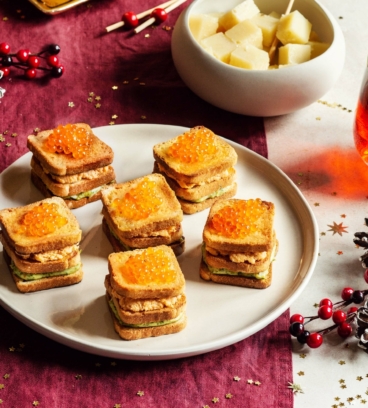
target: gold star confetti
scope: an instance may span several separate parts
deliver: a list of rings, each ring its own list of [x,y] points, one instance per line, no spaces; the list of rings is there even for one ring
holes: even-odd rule
[[[346,214],[341,214],[341,218],[346,218]]]
[[[348,397],[347,399],[347,403],[348,402],[350,403],[354,401],[354,398],[352,397]]]
[[[7,21],[8,19],[8,17],[3,17],[3,21]]]
[[[163,26],[162,29],[166,31],[171,31],[171,27],[169,26]]]
[[[75,106],[73,102],[68,102],[68,107],[74,107]]]
[[[38,406],[39,405],[39,401],[33,401],[32,405],[34,406]]]
[[[218,403],[219,402],[219,398],[218,397],[214,397],[212,400],[213,403]]]
[[[11,143],[6,143],[5,145],[6,147],[10,147],[11,145]]]
[[[14,138],[18,136],[17,133],[12,133],[11,136],[12,137]]]
[[[40,130],[40,128],[36,128],[32,131],[35,133],[38,133]]]
[[[0,384],[0,389],[4,389],[5,387],[5,385],[4,384]]]
[[[288,382],[289,386],[287,387],[292,390],[293,394],[302,393],[304,393],[300,385],[295,383]]]
[[[316,117],[316,120],[320,121],[321,119],[321,117]]]
[[[135,76],[134,81],[136,81],[140,78],[136,77]]]
[[[247,382],[249,384],[253,384],[254,381],[252,379],[248,379]]]
[[[300,376],[304,376],[304,372],[303,371],[299,371],[297,374]]]
[[[116,123],[114,121],[110,121],[109,124],[110,125],[114,125]]]
[[[95,95],[94,92],[90,92],[89,95],[91,97],[93,97]]]
[[[339,382],[340,384],[345,383],[345,380],[344,379],[340,379]]]
[[[3,402],[2,398],[1,400],[0,398],[0,404],[4,403]]]
[[[362,381],[363,379],[363,377],[362,376],[358,376],[356,379],[359,381]]]
[[[74,376],[76,377],[75,378],[78,380],[82,379],[82,375],[78,374]]]
[[[137,395],[141,397],[144,396],[144,391],[139,391],[138,390]]]
[[[321,232],[321,236],[326,236],[326,233],[325,232]]]
[[[230,393],[227,393],[225,396],[226,399],[230,399],[234,396]]]
[[[343,250],[342,252],[341,250],[337,252],[337,255],[342,255],[343,254]]]
[[[359,402],[361,402],[361,404],[366,404],[367,402],[367,401],[363,399]]]
[[[15,347],[10,347],[9,350],[10,352],[14,352],[15,351]]]
[[[113,86],[112,87],[113,90],[117,90],[118,88],[119,87],[115,85]]]
[[[150,34],[145,34],[145,38],[149,38],[150,36]]]
[[[126,80],[124,81],[123,82],[124,85],[129,84],[129,81]]]
[[[207,405],[204,405],[203,408],[211,408]]]
[[[93,99],[94,98],[90,97],[86,100],[90,103],[92,103]]]
[[[96,109],[99,109],[101,106],[100,102],[99,104],[98,102],[95,106]]]
[[[261,382],[257,381],[256,381],[253,383],[257,386],[260,386],[261,384]]]
[[[117,363],[114,361],[109,364],[112,366],[117,366]]]
[[[316,206],[316,207],[321,205],[319,204],[321,203],[316,202],[315,204],[314,202],[314,206]]]
[[[101,99],[101,97],[100,96],[96,96],[95,99],[96,101],[100,101]]]
[[[361,399],[362,398],[361,395],[358,394],[356,397],[356,399]]]
[[[337,363],[340,365],[344,365],[347,363],[343,360],[341,360]]]
[[[333,398],[337,401],[339,401],[341,399],[338,397]]]
[[[0,138],[0,142],[4,142],[5,140],[5,139],[1,134]]]
[[[6,374],[2,377],[5,379],[8,379],[10,376],[10,374]]]
[[[115,114],[110,117],[113,119],[117,119],[118,117],[119,116]]]
[[[121,404],[116,404],[115,403],[114,408],[121,408]]]
[[[303,353],[302,353],[298,355],[300,356],[299,357],[303,359],[306,358],[307,355]]]
[[[234,375],[233,380],[238,382],[238,380],[239,382],[241,378],[237,376],[235,376]]]
[[[348,387],[344,384],[343,383],[340,387],[340,388],[345,389]]]
[[[145,114],[144,116],[143,114],[141,117],[142,120],[145,120],[146,118]]]
[[[144,82],[140,82],[139,85],[144,86],[145,86],[145,83]]]
[[[2,133],[5,135],[9,134],[8,133],[8,130],[6,130]]]
[[[342,236],[342,233],[346,233],[349,232],[344,230],[349,227],[345,226],[343,226],[343,223],[337,224],[334,222],[333,221],[333,225],[329,225],[327,226],[331,228],[327,231],[329,231],[333,232],[333,235],[337,233],[341,236]]]

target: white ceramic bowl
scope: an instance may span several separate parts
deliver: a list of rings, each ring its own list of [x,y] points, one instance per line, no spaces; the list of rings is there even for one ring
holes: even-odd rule
[[[191,14],[219,12],[227,12],[243,0],[195,0],[180,16],[173,31],[172,44],[172,54],[174,63],[179,74],[187,86],[202,99],[220,108],[235,113],[254,116],[273,116],[287,114],[307,106],[321,98],[336,82],[343,68],[345,57],[345,42],[341,29],[329,11],[315,0],[295,0],[292,10],[297,10],[305,16],[312,24],[313,30],[317,32],[322,41],[332,43],[327,51],[316,58],[298,65],[283,68],[264,71],[258,70],[247,70],[228,65],[216,59],[204,50],[193,37],[189,28],[189,19]],[[275,11],[282,14],[286,9],[289,0],[254,0],[261,11],[266,14]]]

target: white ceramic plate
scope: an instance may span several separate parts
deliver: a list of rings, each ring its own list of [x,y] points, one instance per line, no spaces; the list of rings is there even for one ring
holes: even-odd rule
[[[18,292],[2,257],[0,261],[0,303],[15,317],[38,332],[65,345],[87,352],[110,357],[137,360],[163,360],[195,355],[218,349],[239,341],[259,331],[283,313],[301,293],[312,275],[318,252],[318,228],[313,214],[308,204],[290,179],[272,163],[255,153],[237,144],[230,142],[238,153],[237,175],[238,187],[237,198],[260,198],[274,202],[276,207],[275,228],[279,242],[279,252],[273,266],[273,281],[271,286],[264,290],[259,290],[227,286],[203,281],[199,277],[200,250],[202,231],[209,210],[184,217],[183,228],[186,239],[186,251],[178,259],[186,279],[188,325],[185,330],[176,334],[128,342],[120,339],[114,330],[105,299],[104,278],[107,273],[107,256],[111,251],[111,247],[101,228],[101,202],[93,203],[74,211],[83,231],[82,254],[85,275],[82,282],[73,286],[26,294]],[[96,128],[95,133],[114,149],[115,154],[114,165],[118,182],[123,182],[152,172],[153,164],[152,148],[154,144],[167,140],[182,133],[186,129],[181,127],[145,124],[141,125],[121,125]],[[30,163],[31,153],[27,153],[0,175],[1,208],[21,206],[43,198],[30,181]]]

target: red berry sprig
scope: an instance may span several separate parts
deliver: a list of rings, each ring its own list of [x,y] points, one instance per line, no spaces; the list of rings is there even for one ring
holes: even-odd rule
[[[347,312],[341,309],[352,304],[361,304],[368,294],[368,290],[355,290],[349,287],[347,287],[342,290],[341,295],[342,301],[334,303],[329,299],[325,298],[320,301],[318,311],[316,316],[304,317],[300,314],[295,314],[290,317],[289,333],[296,338],[300,344],[306,344],[311,348],[317,348],[321,346],[323,342],[323,336],[336,329],[339,336],[343,338],[349,337],[353,333],[352,323],[355,319],[360,309],[354,306],[349,308]],[[334,324],[324,329],[312,333],[304,328],[305,326],[312,321],[317,319],[326,320],[330,319],[331,317]],[[368,273],[366,273],[367,277],[368,280]]]
[[[2,71],[4,77],[8,76],[11,71],[10,67],[14,67],[23,70],[25,78],[30,79],[36,78],[38,69],[39,70],[50,73],[53,78],[60,78],[64,72],[64,66],[61,64],[57,55],[60,51],[60,46],[56,44],[52,44],[48,46],[42,51],[36,54],[31,53],[29,49],[21,49],[14,53],[10,53],[10,45],[4,41],[0,45],[0,71]],[[41,60],[45,60],[46,66],[41,66]]]

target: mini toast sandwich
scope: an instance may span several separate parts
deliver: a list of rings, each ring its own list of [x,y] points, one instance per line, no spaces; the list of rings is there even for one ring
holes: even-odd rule
[[[153,153],[155,160],[153,172],[163,174],[178,198],[184,213],[191,214],[198,212],[210,207],[213,203],[220,199],[230,198],[236,194],[237,186],[235,180],[235,171],[234,167],[237,161],[237,155],[233,147],[221,138],[217,136],[210,130],[202,126],[197,126],[171,140],[153,146]]]
[[[81,238],[81,231],[77,219],[61,198],[53,197],[22,207],[5,209],[0,211],[0,240],[3,246],[3,254],[19,292],[31,292],[58,287],[71,285],[80,282],[83,277],[79,246]]]
[[[185,241],[181,225],[183,214],[179,202],[163,176],[159,174],[151,174],[146,176],[120,184],[115,184],[107,188],[102,192],[103,214],[103,229],[115,252],[164,245],[171,246],[176,255],[180,255],[184,250]]]
[[[255,199],[244,200],[236,199],[230,199],[217,202],[212,206],[203,231],[203,237],[202,260],[200,266],[200,276],[205,280],[223,284],[262,289],[269,287],[272,279],[272,262],[277,254],[278,244],[273,225],[275,209],[273,203]]]
[[[57,196],[64,199],[70,209],[78,208],[88,203],[99,200],[101,196],[101,191],[107,184],[115,182],[115,173],[111,164],[114,156],[111,148],[93,134],[92,130],[87,124],[79,123],[60,126],[55,129],[43,131],[36,135],[28,135],[27,146],[32,153],[31,166],[31,179],[34,185],[47,197]]]
[[[185,280],[174,253],[170,247],[164,245],[151,248],[110,254],[108,258],[109,273],[105,278],[106,297],[113,321],[115,330],[123,340],[133,340],[176,333],[184,329],[187,321],[185,310],[186,306],[185,285]]]

